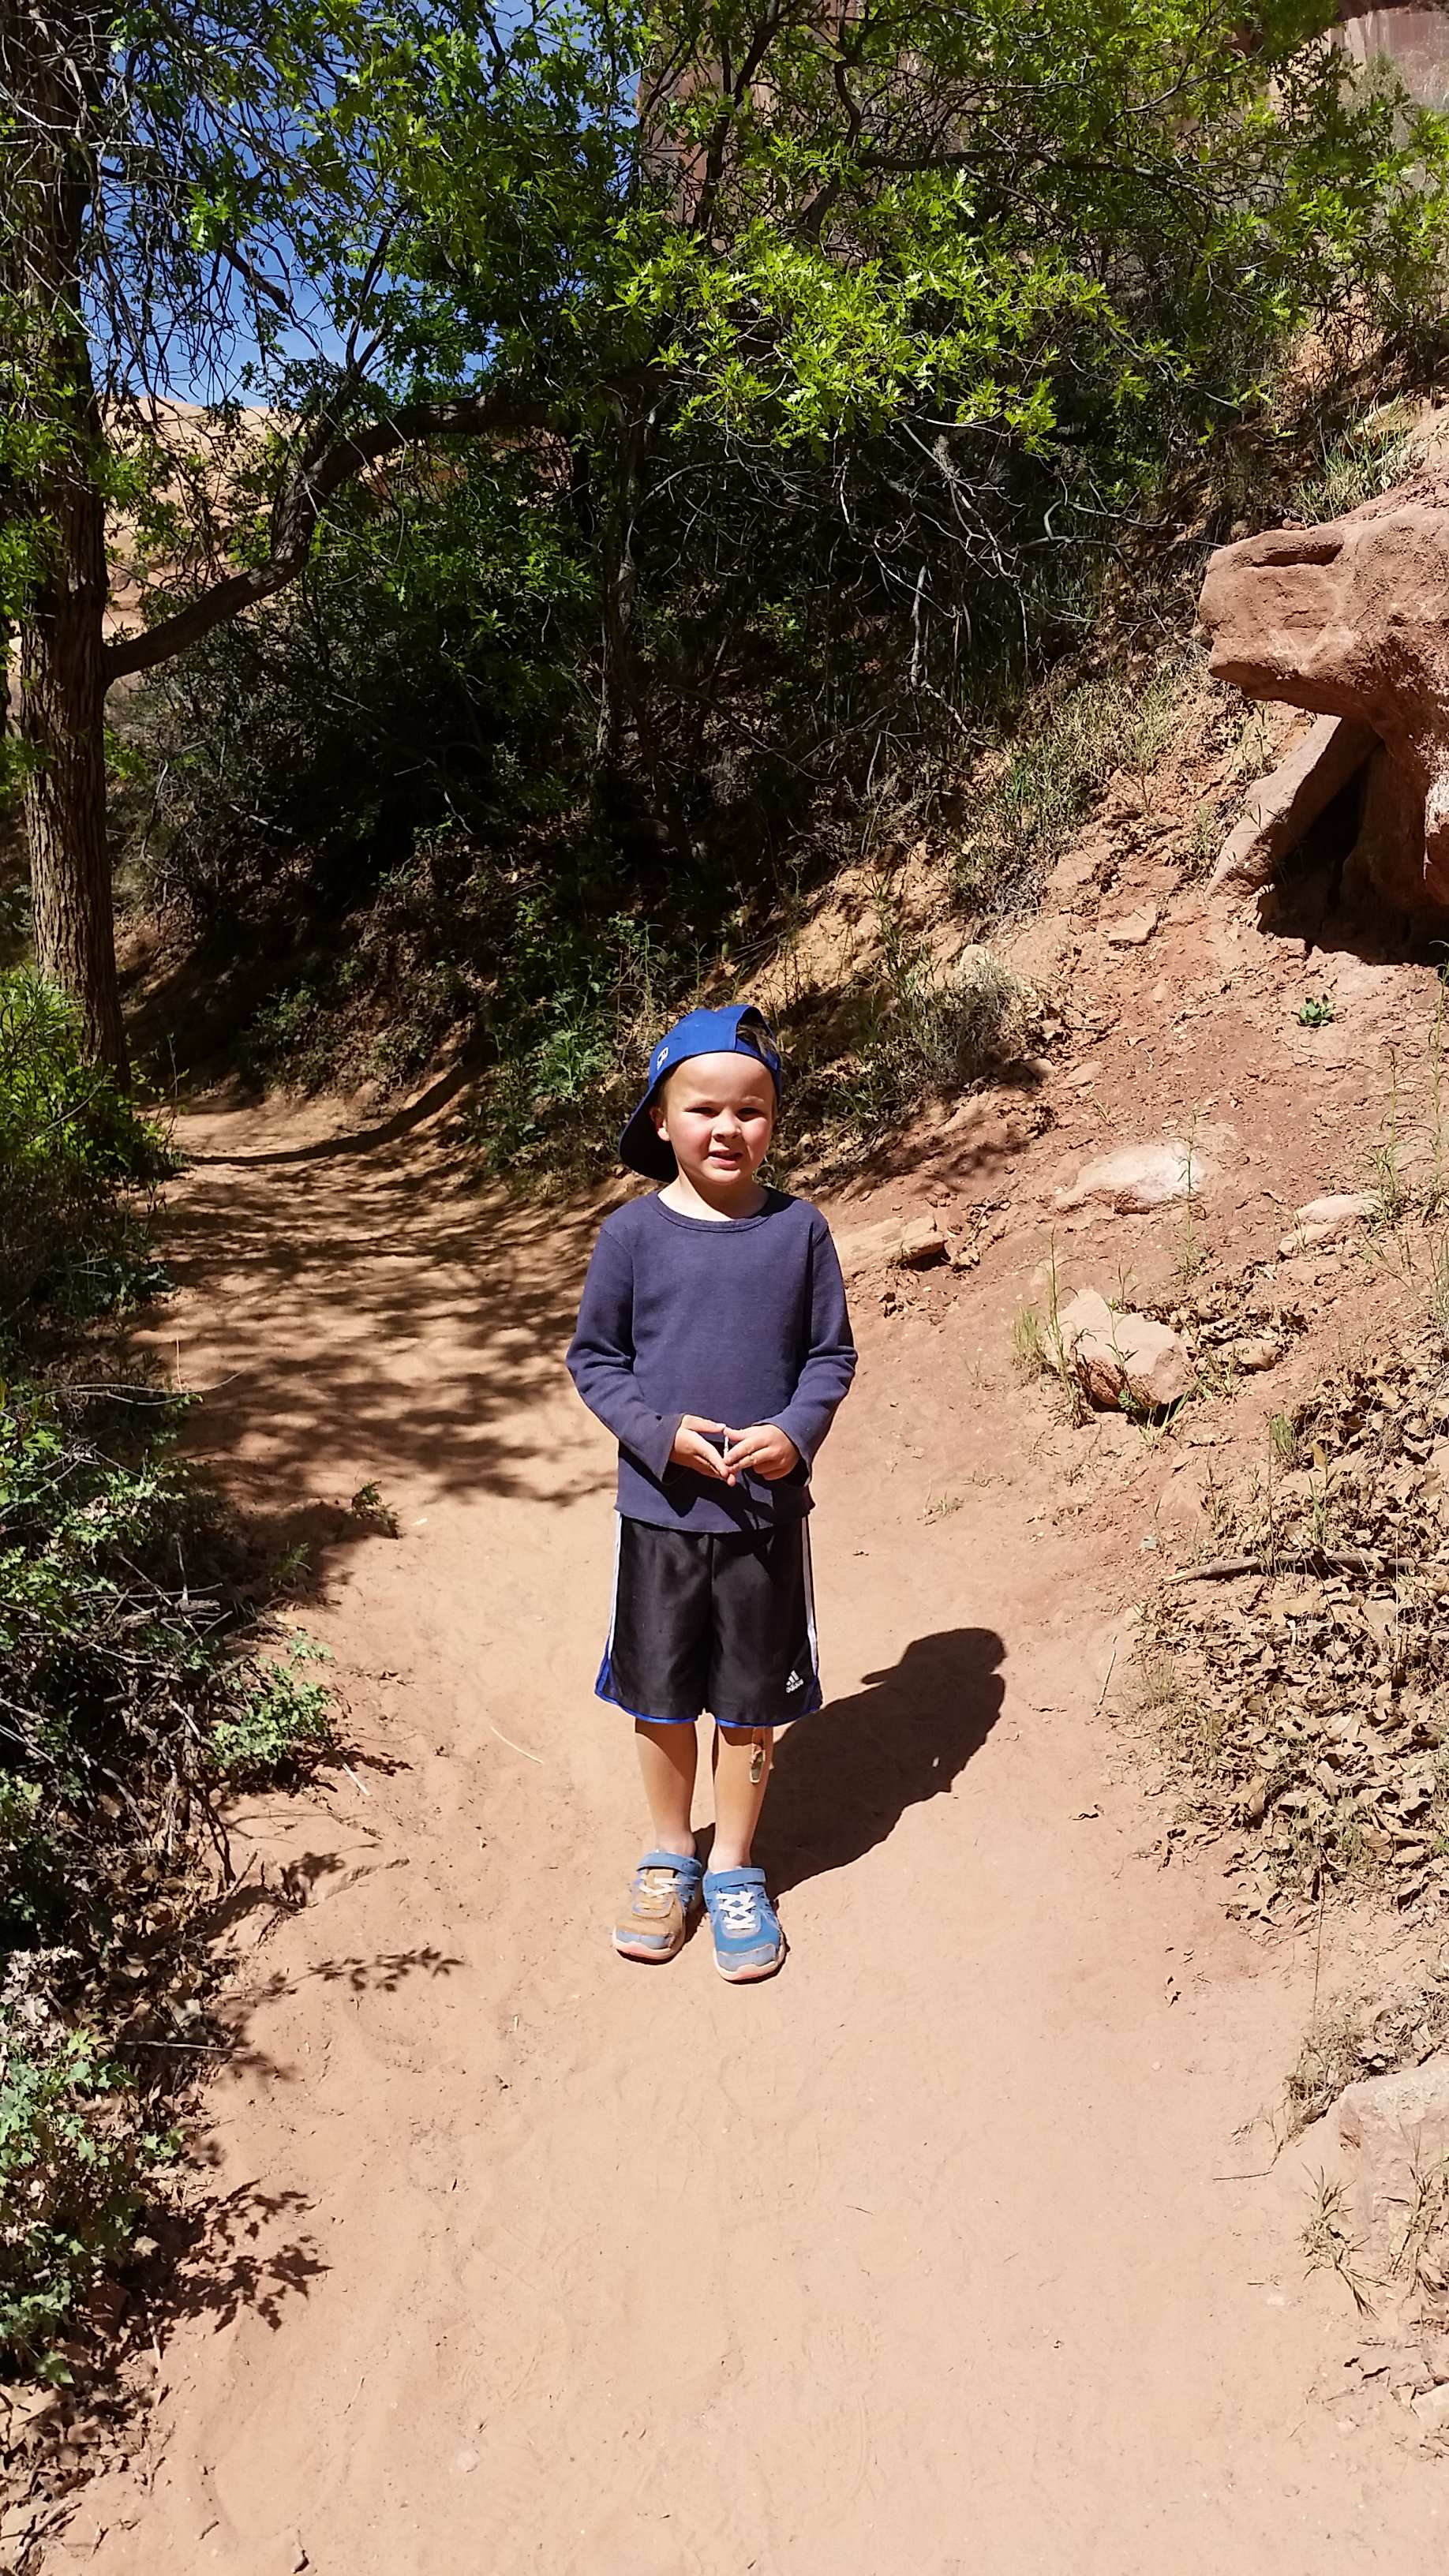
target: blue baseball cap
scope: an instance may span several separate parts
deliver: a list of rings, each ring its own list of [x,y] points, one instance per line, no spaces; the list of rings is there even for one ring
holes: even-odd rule
[[[649,1112],[663,1081],[682,1063],[702,1055],[733,1052],[755,1057],[770,1070],[778,1104],[782,1085],[781,1060],[771,1027],[757,1007],[748,1003],[721,1009],[698,1009],[685,1015],[657,1044],[650,1058],[648,1089],[622,1133],[619,1144],[620,1158],[629,1169],[664,1183],[677,1177],[678,1167],[673,1149],[658,1133]]]

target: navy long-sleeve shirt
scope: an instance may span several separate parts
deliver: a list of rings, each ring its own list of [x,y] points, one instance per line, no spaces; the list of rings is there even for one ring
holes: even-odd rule
[[[755,1530],[801,1517],[810,1510],[809,1470],[857,1366],[840,1267],[825,1219],[813,1205],[772,1189],[761,1212],[750,1218],[714,1222],[678,1213],[656,1195],[635,1199],[609,1214],[596,1241],[567,1363],[581,1399],[619,1440],[618,1509],[627,1517],[662,1526],[713,1532]],[[740,1429],[763,1421],[779,1425],[800,1452],[799,1465],[774,1483],[745,1472],[732,1488],[669,1462],[673,1440],[686,1411]]]

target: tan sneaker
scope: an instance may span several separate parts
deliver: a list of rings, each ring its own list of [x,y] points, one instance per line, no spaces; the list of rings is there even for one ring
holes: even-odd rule
[[[689,1913],[701,1902],[702,1865],[699,1859],[663,1852],[645,1854],[634,1874],[628,1907],[615,1924],[612,1945],[622,1957],[653,1963],[671,1959],[684,1944]]]

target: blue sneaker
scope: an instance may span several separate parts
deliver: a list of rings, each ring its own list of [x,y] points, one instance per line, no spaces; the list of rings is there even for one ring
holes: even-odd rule
[[[714,1939],[716,1968],[730,1982],[758,1981],[775,1973],[784,1958],[784,1941],[780,1924],[765,1889],[764,1872],[757,1868],[738,1868],[705,1874],[702,1889]]]
[[[654,1963],[671,1959],[684,1944],[689,1913],[699,1904],[703,1869],[699,1859],[658,1851],[644,1855],[634,1874],[628,1906],[615,1925],[612,1944],[622,1957]]]

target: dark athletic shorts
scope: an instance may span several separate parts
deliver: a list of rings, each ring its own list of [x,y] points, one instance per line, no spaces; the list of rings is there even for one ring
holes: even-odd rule
[[[691,1723],[707,1708],[720,1725],[746,1727],[779,1726],[821,1707],[808,1536],[804,1518],[754,1534],[693,1532],[655,1526],[619,1516],[613,1617],[595,1694],[634,1715],[658,1723]]]

